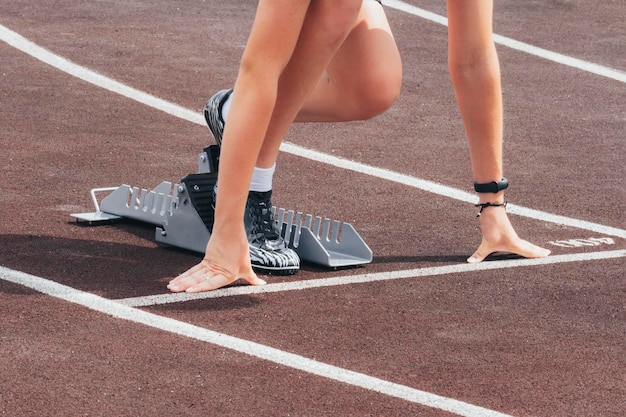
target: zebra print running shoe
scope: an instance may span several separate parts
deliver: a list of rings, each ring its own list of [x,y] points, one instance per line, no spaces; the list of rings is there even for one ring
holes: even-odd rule
[[[272,191],[264,192],[249,191],[244,218],[244,222],[248,238],[250,255],[252,266],[256,269],[264,272],[287,275],[296,273],[300,266],[300,260],[296,252],[292,249],[288,248],[287,244],[281,236],[279,226],[274,219],[271,200]],[[232,89],[219,91],[209,99],[204,109],[204,116],[208,126],[218,145],[221,146],[225,123],[222,116],[222,109],[224,103],[232,93]]]
[[[294,274],[300,269],[300,259],[296,252],[288,247],[280,233],[278,222],[274,220],[274,212],[272,208],[271,198],[272,190],[265,192],[249,192],[244,218],[244,222],[248,238],[252,266],[262,271],[280,274]]]
[[[222,114],[222,109],[224,104],[233,92],[233,89],[226,89],[220,91],[212,96],[207,102],[204,109],[204,117],[209,129],[217,142],[217,145],[221,147],[222,140],[225,123]]]

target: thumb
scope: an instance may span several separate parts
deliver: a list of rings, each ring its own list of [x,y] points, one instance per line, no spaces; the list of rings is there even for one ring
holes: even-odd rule
[[[479,247],[467,260],[468,263],[479,263],[483,261],[488,255],[492,253],[492,251],[489,247],[487,243],[483,240],[483,241]]]

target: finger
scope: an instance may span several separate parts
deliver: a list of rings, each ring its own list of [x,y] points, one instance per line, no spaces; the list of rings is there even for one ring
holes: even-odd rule
[[[204,261],[201,261],[201,262],[195,265],[178,276],[181,278],[185,278],[191,276],[192,276],[198,272],[208,267],[204,264]]]
[[[549,249],[542,248],[527,241],[520,239],[514,244],[498,246],[491,246],[484,240],[473,255],[467,259],[467,263],[478,263],[483,261],[486,257],[495,252],[511,253],[526,258],[540,258],[547,257],[551,252]]]
[[[246,277],[242,277],[248,284],[257,286],[260,285],[265,285],[266,281],[262,279],[261,279],[253,272],[252,271],[250,275]]]
[[[487,242],[483,240],[483,241],[477,250],[467,260],[468,263],[479,263],[483,261],[489,255],[494,252],[491,247]]]
[[[173,292],[179,292],[186,291],[190,287],[195,285],[204,279],[200,277],[189,276],[185,276],[187,277],[178,278],[167,285],[168,289]]]
[[[208,291],[220,288],[230,284],[236,280],[230,277],[224,276],[221,272],[213,275],[207,274],[201,274],[199,279],[197,283],[187,288],[185,291],[190,293],[194,293],[199,292]]]
[[[540,247],[529,242],[524,240],[520,240],[515,248],[511,248],[509,251],[512,253],[522,256],[526,258],[538,258],[547,257],[551,252],[550,250]]]
[[[202,265],[200,264],[195,265],[195,266],[180,274],[168,282],[171,284],[177,283],[188,277],[192,276],[197,271],[202,269]]]
[[[223,273],[218,273],[214,272],[212,273],[204,273],[200,274],[200,280],[196,280],[196,284],[191,286],[186,289],[186,292],[198,292],[214,290],[231,284],[237,280],[237,278],[233,278]],[[253,285],[257,286],[266,284],[266,281],[260,279],[253,271],[248,275],[239,277],[246,281],[249,285]]]

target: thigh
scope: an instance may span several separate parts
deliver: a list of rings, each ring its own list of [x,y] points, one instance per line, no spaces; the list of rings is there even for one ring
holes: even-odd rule
[[[309,8],[311,0],[259,0],[254,21],[242,59],[242,65],[244,69],[254,68],[259,71],[282,71],[291,57],[295,48]]]
[[[382,7],[377,0],[364,0],[356,23],[349,35],[334,56],[327,68],[327,72],[332,81],[344,85],[361,85],[365,82],[369,83],[378,78],[401,78],[402,68],[400,55],[388,21]]]

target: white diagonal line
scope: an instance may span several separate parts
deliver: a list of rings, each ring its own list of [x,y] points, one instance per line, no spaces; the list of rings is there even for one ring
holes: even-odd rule
[[[626,257],[626,250],[607,251],[560,255],[536,259],[520,259],[496,261],[487,261],[476,264],[470,264],[466,263],[435,267],[431,267],[347,276],[334,277],[281,283],[274,283],[261,286],[238,286],[219,289],[209,292],[189,294],[188,293],[162,294],[121,299],[115,301],[129,306],[138,307],[183,302],[195,300],[246,295],[300,290],[345,285],[352,285],[382,281],[405,279],[411,279],[451,274],[469,273],[478,271],[547,265],[564,263],[599,260]]]
[[[590,73],[626,83],[626,73],[618,70],[561,54],[512,39],[498,34],[494,34],[493,38],[496,43],[527,54],[543,58],[557,63],[575,68]],[[399,0],[384,0],[385,6],[446,26],[448,22],[447,18],[427,11]]]
[[[205,342],[315,375],[429,407],[444,410],[461,416],[472,417],[508,417],[507,415],[454,399],[427,392],[314,360],[264,345],[224,334],[173,319],[154,314],[63,285],[43,278],[5,268],[0,266],[0,279],[27,287],[37,291],[117,318],[144,325],[164,331]]]

